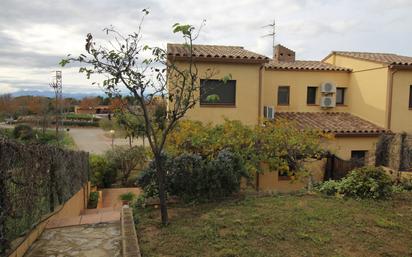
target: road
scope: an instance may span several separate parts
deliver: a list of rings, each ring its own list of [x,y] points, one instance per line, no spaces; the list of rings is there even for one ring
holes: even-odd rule
[[[112,141],[110,137],[106,135],[107,132],[99,128],[70,128],[69,134],[74,140],[76,144],[78,149],[88,152],[96,154],[101,154],[108,150],[112,148]],[[129,144],[127,139],[121,138],[114,138],[114,145],[123,145],[125,146]],[[135,139],[132,145],[141,145],[142,143],[141,139],[137,140]]]
[[[103,130],[100,128],[70,128],[69,134],[74,140],[78,150],[89,152],[95,154],[101,154],[108,150],[112,148],[112,140],[108,134],[108,132]],[[128,139],[122,138],[114,138],[114,145],[126,146],[129,145]],[[133,145],[143,145],[142,139],[133,139]],[[14,125],[8,125],[0,122],[0,128],[14,128]]]

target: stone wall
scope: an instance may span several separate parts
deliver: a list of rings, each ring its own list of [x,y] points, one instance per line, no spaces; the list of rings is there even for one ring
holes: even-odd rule
[[[412,161],[411,157],[412,149],[412,134],[399,134],[401,133],[393,135],[393,138],[389,142],[388,148],[386,153],[388,156],[388,162],[386,166],[394,170],[399,171],[403,171],[412,169]]]

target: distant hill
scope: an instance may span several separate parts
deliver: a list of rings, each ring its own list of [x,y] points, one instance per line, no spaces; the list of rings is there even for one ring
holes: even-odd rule
[[[53,91],[44,91],[35,90],[31,91],[19,91],[12,93],[12,96],[16,97],[21,96],[29,96],[27,95],[34,96],[38,96],[53,97],[55,96]],[[95,93],[63,93],[63,97],[65,98],[69,98],[81,99],[85,97],[103,96],[105,95],[103,93],[99,94]]]

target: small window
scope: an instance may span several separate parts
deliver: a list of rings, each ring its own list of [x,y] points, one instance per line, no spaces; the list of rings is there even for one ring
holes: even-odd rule
[[[410,86],[409,99],[409,108],[412,109],[412,85]]]
[[[355,163],[357,167],[358,166],[363,166],[365,165],[365,161],[367,153],[367,151],[363,150],[353,150],[355,151],[351,151],[351,161]]]
[[[307,103],[308,105],[312,105],[316,104],[317,88],[318,87],[308,87],[307,90]]]
[[[264,118],[265,118],[269,120],[273,120],[274,118],[274,108],[270,106],[264,106],[263,112]]]
[[[278,89],[278,105],[289,105],[290,90],[289,86],[279,86]]]
[[[236,80],[229,80],[225,83],[221,80],[216,80],[210,79],[206,80],[200,79],[200,105],[230,105],[234,106],[236,102]]]
[[[279,171],[278,174],[278,180],[281,181],[287,180],[291,180],[291,177],[289,173],[284,171]]]
[[[337,88],[336,91],[336,104],[339,105],[344,105],[345,103],[345,94],[346,88]]]

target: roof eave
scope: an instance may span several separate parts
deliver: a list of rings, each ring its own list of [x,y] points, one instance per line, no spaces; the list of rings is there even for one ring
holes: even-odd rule
[[[382,130],[382,131],[364,132],[331,132],[337,137],[377,137],[382,135],[383,134],[393,134],[391,131],[387,130]]]
[[[412,65],[408,64],[393,64],[389,65],[390,70],[391,69],[402,70],[412,70]]]
[[[249,64],[263,64],[269,62],[269,58],[241,58],[233,57],[235,58],[225,57],[199,57],[195,56],[194,58],[193,56],[193,61],[199,62],[203,62],[224,63],[230,63]],[[182,56],[168,55],[167,59],[169,60],[176,61],[186,61],[190,60],[190,58],[186,56]]]
[[[350,69],[329,69],[311,68],[285,68],[269,67],[265,67],[266,70],[271,70],[288,71],[311,71],[328,72],[352,72],[352,70]]]

